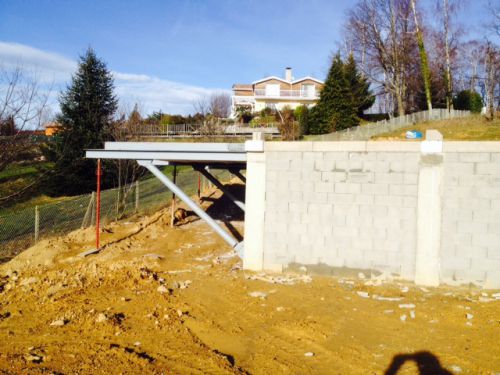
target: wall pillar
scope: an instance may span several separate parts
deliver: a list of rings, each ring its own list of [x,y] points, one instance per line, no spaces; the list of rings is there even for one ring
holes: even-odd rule
[[[440,282],[440,256],[441,238],[442,186],[443,172],[442,137],[440,133],[435,131],[427,132],[426,139],[421,145],[421,159],[419,167],[418,194],[417,217],[417,240],[415,274],[415,283],[420,285],[433,286],[438,286]]]
[[[264,248],[264,230],[265,208],[266,176],[266,156],[264,152],[264,143],[261,133],[254,134],[254,140],[245,142],[245,148],[247,152],[246,186],[245,195],[245,217],[244,232],[245,236],[244,243],[244,249],[243,268],[249,270],[259,271],[263,269]]]

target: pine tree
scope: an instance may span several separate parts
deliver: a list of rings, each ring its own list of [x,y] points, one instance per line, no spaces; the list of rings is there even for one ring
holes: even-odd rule
[[[339,53],[334,58],[318,102],[309,112],[307,128],[311,134],[324,134],[329,132],[341,130],[359,125],[360,119],[364,111],[373,105],[375,99],[370,90],[368,80],[357,69],[355,61],[351,54],[346,62],[343,62]]]
[[[349,86],[349,90],[352,96],[353,106],[357,107],[357,116],[362,117],[364,111],[372,106],[375,102],[375,98],[372,94],[369,87],[370,85],[366,77],[357,70],[356,63],[352,54],[350,54],[344,67],[345,78]]]
[[[105,141],[110,139],[110,129],[117,106],[117,100],[113,92],[114,88],[113,78],[103,61],[98,58],[90,47],[80,59],[78,69],[66,91],[61,94],[59,99],[61,112],[56,121],[61,124],[62,129],[45,151],[46,157],[55,163],[55,167],[46,184],[49,193],[60,195],[72,195],[84,193],[91,191],[95,188],[95,160],[85,159],[85,149],[102,148]],[[104,173],[103,186],[109,185],[112,180],[111,173]]]

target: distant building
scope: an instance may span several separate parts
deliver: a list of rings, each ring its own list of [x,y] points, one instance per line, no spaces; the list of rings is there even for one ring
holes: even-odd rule
[[[313,106],[318,101],[320,92],[324,84],[321,80],[308,76],[298,79],[292,78],[292,69],[288,67],[285,71],[285,79],[275,76],[271,76],[255,81],[250,84],[233,84],[232,109],[231,116],[234,117],[237,109],[242,107],[254,112],[258,112],[267,107],[280,110],[287,106],[293,109],[301,105]]]
[[[56,133],[60,131],[61,127],[61,126],[59,123],[55,122],[49,122],[44,125],[45,129],[45,135],[50,137],[51,136],[55,135]]]

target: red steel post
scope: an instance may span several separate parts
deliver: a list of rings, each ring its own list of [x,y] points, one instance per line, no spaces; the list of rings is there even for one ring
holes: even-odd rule
[[[97,169],[96,173],[97,177],[97,185],[96,206],[96,248],[99,249],[100,247],[100,193],[101,171],[101,162],[99,158],[97,161]]]

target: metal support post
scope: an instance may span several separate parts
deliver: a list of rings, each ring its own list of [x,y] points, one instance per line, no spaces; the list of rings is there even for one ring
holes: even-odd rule
[[[245,204],[239,200],[225,188],[225,186],[216,178],[205,168],[195,167],[196,169],[197,170],[226,195],[243,211],[245,211]]]
[[[135,182],[135,212],[138,212],[139,210],[139,199],[140,195],[139,188],[139,182],[137,179]]]
[[[193,201],[175,184],[153,164],[148,161],[139,160],[138,162],[140,165],[145,167],[163,183],[167,188],[173,192],[191,209],[213,229],[242,257],[243,255],[243,242],[240,243],[230,235],[214,220]]]
[[[176,200],[176,196],[174,191],[172,191],[172,195],[171,212],[171,227],[175,226],[174,225],[175,220]],[[176,184],[177,170],[176,165],[174,165],[173,174],[173,182],[174,186]]]
[[[38,206],[35,206],[35,228],[34,226],[35,232],[35,243],[38,242],[39,236],[39,210]]]

